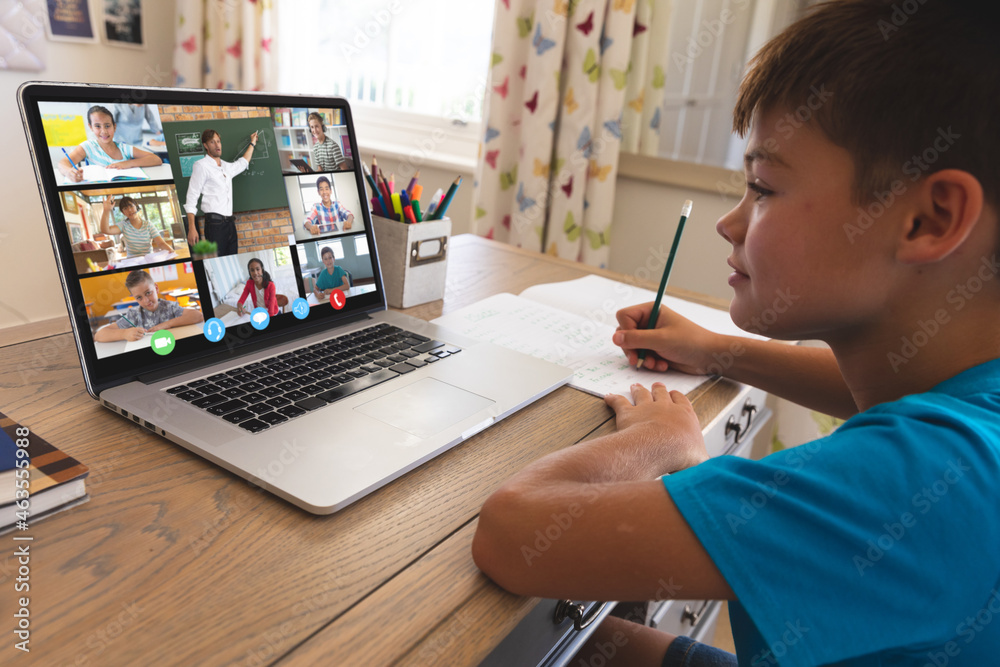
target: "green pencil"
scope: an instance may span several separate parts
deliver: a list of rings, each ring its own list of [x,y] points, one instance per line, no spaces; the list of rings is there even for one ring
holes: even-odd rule
[[[682,208],[680,220],[673,241],[650,316],[646,326],[647,330],[655,329],[662,300],[672,268],[686,221],[692,210],[694,203],[690,200],[686,200]],[[647,351],[643,349],[638,351],[637,369],[642,368]]]

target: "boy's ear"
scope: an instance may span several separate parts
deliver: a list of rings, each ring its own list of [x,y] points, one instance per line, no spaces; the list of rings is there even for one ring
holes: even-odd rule
[[[898,260],[908,264],[930,263],[944,259],[964,243],[975,228],[983,212],[984,198],[982,185],[970,172],[956,169],[947,169],[932,173],[920,181],[916,187],[914,209],[904,224],[903,235],[900,239],[896,255]]]

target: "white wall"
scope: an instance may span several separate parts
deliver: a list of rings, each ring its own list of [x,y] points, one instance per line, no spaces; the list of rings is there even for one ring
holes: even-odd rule
[[[732,247],[715,231],[716,221],[738,203],[738,198],[700,190],[665,185],[623,177],[618,177],[611,241],[610,269],[656,283],[660,280],[679,220],[681,208],[685,200],[691,199],[694,204],[692,214],[686,224],[670,279],[670,286],[684,289],[728,300],[732,298],[732,290],[726,282],[731,271],[726,262]]]
[[[16,92],[21,83],[31,80],[64,81],[171,86],[175,12],[175,3],[171,1],[148,0],[143,3],[146,47],[139,50],[96,44],[80,44],[61,42],[47,42],[47,68],[40,72],[0,71],[0,123],[7,131],[3,144],[5,159],[0,162],[0,192],[6,207],[0,223],[0,286],[0,328],[66,315],[66,309],[36,183],[16,101]]]

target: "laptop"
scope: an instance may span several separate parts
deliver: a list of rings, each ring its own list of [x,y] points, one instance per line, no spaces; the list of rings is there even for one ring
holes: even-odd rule
[[[300,149],[296,122],[314,110],[327,118],[328,132],[347,139],[354,155],[359,154],[351,108],[345,99],[241,92],[31,82],[19,88],[18,98],[88,392],[108,409],[317,515],[336,512],[569,381],[570,369],[468,338],[388,309],[361,168],[322,175],[332,182],[339,206],[355,216],[350,230],[315,234],[305,226],[324,189],[319,174],[283,175],[282,158]],[[238,239],[236,254],[213,254],[170,231],[178,222],[187,231],[187,212],[222,214],[228,196]],[[155,153],[110,136],[118,104],[155,105],[167,145]],[[222,141],[221,161],[232,163],[225,185],[206,196],[206,173],[222,168],[201,146],[205,130]],[[129,180],[122,180],[115,162],[129,158]],[[249,162],[243,156],[253,131],[259,134]],[[81,163],[102,167],[83,174]]]

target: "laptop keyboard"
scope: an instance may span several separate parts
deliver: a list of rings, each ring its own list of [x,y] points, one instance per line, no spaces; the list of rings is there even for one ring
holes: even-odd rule
[[[460,348],[383,323],[216,374],[165,389],[168,393],[252,433],[258,433],[354,394],[460,352]]]

